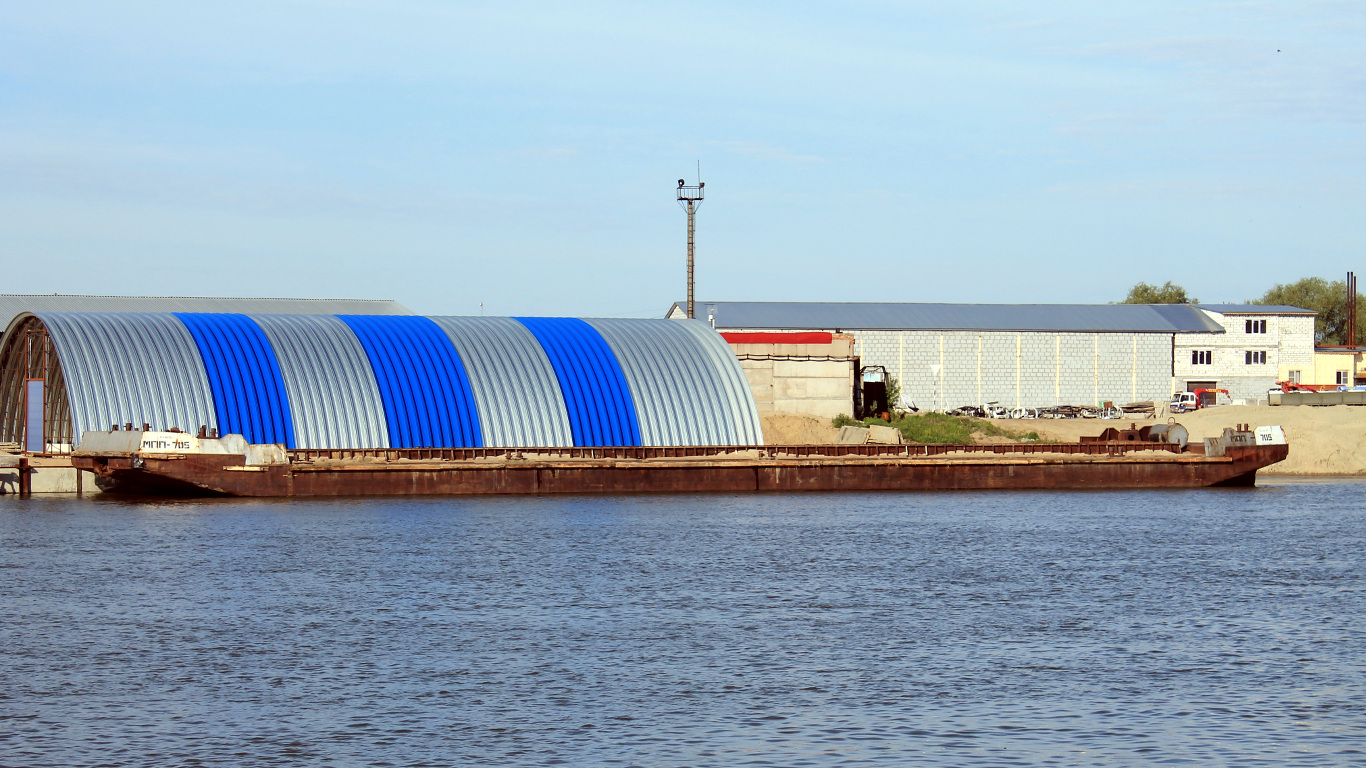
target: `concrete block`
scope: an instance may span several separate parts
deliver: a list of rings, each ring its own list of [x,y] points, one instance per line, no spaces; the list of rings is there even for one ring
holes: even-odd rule
[[[80,471],[72,467],[34,467],[31,471],[31,492],[36,494],[43,493],[77,493],[79,489],[78,484]]]
[[[842,445],[862,445],[869,442],[870,429],[850,426],[843,426],[840,429],[836,439],[836,443]]]
[[[868,429],[867,442],[874,444],[888,444],[893,445],[902,444],[902,433],[897,429],[891,426],[871,425]]]
[[[850,385],[847,381],[840,379],[780,379],[775,380],[773,399],[853,399]]]
[[[851,362],[823,361],[780,361],[773,361],[773,375],[777,378],[828,378],[845,380],[852,384],[853,371]]]
[[[772,401],[771,408],[772,412],[788,413],[808,415],[826,419],[832,419],[842,414],[847,416],[853,413],[852,397],[848,397],[842,400],[796,399],[782,399]]]

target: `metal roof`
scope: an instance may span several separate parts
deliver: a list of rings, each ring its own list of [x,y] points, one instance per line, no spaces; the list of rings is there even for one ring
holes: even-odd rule
[[[381,448],[390,446],[383,402],[365,351],[351,329],[337,317],[325,315],[252,315],[253,319],[267,335],[279,362],[293,419],[296,448]]]
[[[75,435],[124,423],[195,431],[201,426],[257,441],[307,448],[368,448],[447,446],[737,445],[762,443],[757,410],[739,363],[716,331],[697,321],[544,318],[431,318],[416,316],[251,315],[222,313],[25,313],[10,325],[12,329],[36,316],[49,329],[68,391]],[[23,397],[5,388],[3,398]],[[17,365],[5,358],[0,369]]]
[[[721,336],[699,321],[592,319],[586,321],[601,333],[622,365],[639,419],[643,445],[756,445],[762,443],[762,433],[752,395],[739,363]]]
[[[698,310],[712,315],[717,329],[876,330],[1054,331],[1059,332],[1153,332],[1157,333],[1222,332],[1222,327],[1192,305],[1180,304],[1158,305],[1120,304],[1082,305],[1044,304],[827,303],[823,302],[721,302],[697,301]],[[666,316],[675,316],[682,305],[676,302]]]
[[[452,342],[464,363],[474,394],[485,443],[492,446],[517,447],[573,446],[574,442],[565,401],[554,368],[535,336],[521,323],[509,317],[432,317]]]
[[[1317,311],[1286,305],[1229,304],[1200,304],[1196,305],[1201,309],[1228,315],[1317,315]]]
[[[24,312],[148,312],[171,313],[178,312],[268,314],[361,314],[412,315],[411,310],[392,300],[265,298],[113,296],[42,294],[0,294],[0,328],[6,328],[15,317]]]
[[[295,448],[293,421],[278,360],[263,330],[246,315],[210,313],[175,313],[189,331],[198,346],[213,394],[219,429],[226,434],[241,434],[251,444],[278,443]]]
[[[213,395],[201,354],[188,328],[173,315],[146,313],[36,313],[54,339],[71,404],[72,425],[76,439],[85,431],[106,430],[115,424],[149,424],[162,430],[173,426],[192,433],[202,426],[218,429]]]
[[[536,337],[552,365],[564,396],[575,446],[638,446],[642,444],[639,423],[627,380],[620,363],[600,333],[585,321],[573,318],[538,318],[522,317],[517,319]]]
[[[480,447],[484,444],[469,381],[462,362],[450,340],[433,321],[425,317],[343,315],[339,317],[356,335],[367,354],[379,385],[392,447]]]

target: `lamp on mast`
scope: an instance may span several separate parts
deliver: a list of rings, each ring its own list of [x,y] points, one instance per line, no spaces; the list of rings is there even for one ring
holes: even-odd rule
[[[677,199],[680,205],[687,213],[687,316],[690,320],[695,317],[694,289],[694,248],[695,214],[697,209],[704,198],[704,191],[705,183],[699,180],[696,186],[688,186],[684,179],[679,179],[677,189]]]

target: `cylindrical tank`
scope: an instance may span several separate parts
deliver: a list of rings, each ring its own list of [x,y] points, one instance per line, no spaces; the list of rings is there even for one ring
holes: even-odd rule
[[[1189,438],[1188,430],[1180,424],[1173,423],[1171,424],[1160,424],[1152,426],[1150,433],[1150,439],[1155,442],[1165,442],[1178,445],[1183,448],[1187,445]]]

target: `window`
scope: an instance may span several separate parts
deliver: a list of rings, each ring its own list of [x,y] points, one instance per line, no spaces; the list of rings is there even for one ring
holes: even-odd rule
[[[1297,384],[1301,383],[1301,370],[1290,370],[1288,373],[1288,381],[1293,384]]]
[[[1194,365],[1208,365],[1212,364],[1212,350],[1193,350],[1191,363]]]
[[[1266,364],[1266,350],[1260,351],[1245,351],[1245,365]]]
[[[1336,372],[1336,384],[1340,386],[1345,385],[1349,385],[1353,382],[1350,381],[1350,372],[1345,370],[1340,370]]]
[[[1264,319],[1257,320],[1249,319],[1245,321],[1245,332],[1249,334],[1267,334],[1267,321]]]

